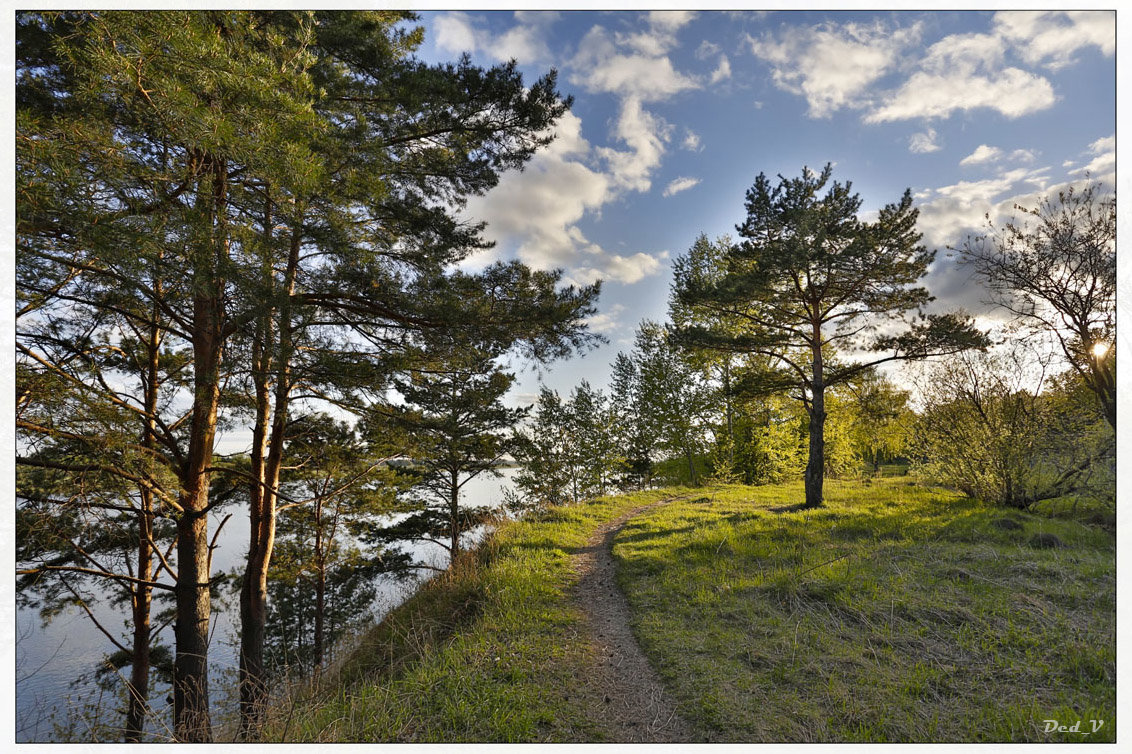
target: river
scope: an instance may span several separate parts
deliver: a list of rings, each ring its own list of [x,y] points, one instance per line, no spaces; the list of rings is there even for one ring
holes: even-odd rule
[[[15,740],[20,743],[68,740],[79,741],[97,740],[102,736],[91,728],[100,719],[112,725],[121,724],[121,715],[115,711],[120,703],[115,692],[102,692],[90,677],[93,670],[113,648],[108,641],[93,625],[81,608],[70,606],[44,627],[36,609],[16,609],[16,681]],[[216,719],[229,718],[235,711],[234,695],[238,639],[238,604],[235,598],[224,601],[213,613],[209,659],[211,699]],[[211,570],[216,573],[238,569],[247,551],[248,521],[245,512],[234,508],[218,539]],[[466,505],[498,505],[511,484],[514,469],[502,469],[503,477],[479,476],[465,484],[462,501]],[[376,620],[413,593],[421,581],[398,582],[390,577],[379,584],[378,597],[371,609]],[[417,558],[438,566],[444,565],[448,553],[441,547],[419,542],[408,548]],[[111,630],[122,627],[127,614],[102,603],[94,606],[95,615]],[[158,709],[165,708],[169,687],[155,687],[150,702]],[[172,645],[172,630],[168,627],[160,636],[168,644]],[[211,520],[210,531],[214,531],[219,521]],[[165,726],[158,720],[155,731]]]

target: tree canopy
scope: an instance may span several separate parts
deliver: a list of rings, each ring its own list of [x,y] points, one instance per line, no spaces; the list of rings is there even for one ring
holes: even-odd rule
[[[810,451],[806,474],[806,506],[820,506],[823,471],[824,395],[826,388],[845,382],[866,369],[881,363],[960,351],[984,342],[962,313],[928,314],[923,310],[932,297],[919,283],[935,254],[921,245],[916,226],[917,212],[907,191],[898,202],[884,206],[871,222],[860,218],[861,200],[848,183],[831,182],[832,169],[828,164],[819,175],[807,169],[796,179],[780,178],[777,185],[761,173],[746,196],[746,219],[736,227],[743,242],[730,248],[721,261],[723,275],[687,274],[674,282],[674,300],[679,306],[704,313],[676,330],[678,341],[689,348],[766,355],[765,369],[750,373],[742,389],[753,395],[788,391],[804,404],[810,419]]]

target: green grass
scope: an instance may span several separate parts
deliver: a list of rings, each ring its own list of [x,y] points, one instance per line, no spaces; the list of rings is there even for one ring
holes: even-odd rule
[[[667,491],[604,499],[552,511],[540,520],[508,523],[476,553],[466,555],[452,571],[433,580],[368,635],[335,675],[323,677],[318,693],[299,694],[276,705],[263,741],[435,742],[602,741],[609,736],[603,721],[603,697],[586,684],[597,659],[582,627],[582,617],[569,598],[574,579],[570,561],[596,527],[630,509],[673,494]]]
[[[782,514],[771,509],[802,500],[802,485],[717,488],[705,499],[664,506],[631,522],[614,541],[624,589],[633,607],[637,637],[677,698],[681,711],[709,741],[1112,741],[1115,735],[1115,552],[1112,534],[1093,526],[993,508],[896,477],[863,483],[826,483],[826,509]],[[1090,718],[1106,721],[1094,735],[1044,733],[1047,718],[1088,730]],[[1036,535],[1055,535],[1062,547],[1038,548]]]
[[[826,482],[826,508],[807,512],[775,512],[803,499],[801,484],[657,491],[556,509],[540,520],[506,524],[476,553],[468,554],[370,632],[336,673],[325,675],[317,692],[296,695],[274,707],[264,741],[431,742],[576,742],[609,740],[604,699],[589,683],[597,659],[569,593],[575,581],[570,562],[597,526],[635,507],[679,493],[686,497],[630,521],[614,541],[622,585],[634,609],[634,631],[686,717],[704,741],[1114,741],[1115,732],[1115,542],[1111,530],[1070,520],[996,509],[895,476],[866,482]],[[1095,735],[1044,733],[1047,718],[1088,730],[1093,719],[1106,721]],[[1054,535],[1062,547],[1035,547],[1037,535]]]

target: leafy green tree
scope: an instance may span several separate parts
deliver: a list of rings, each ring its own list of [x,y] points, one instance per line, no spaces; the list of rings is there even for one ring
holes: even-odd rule
[[[513,429],[528,411],[506,407],[502,402],[515,377],[494,363],[496,355],[481,345],[457,339],[430,342],[428,364],[412,370],[408,376],[393,381],[406,404],[394,414],[411,439],[409,447],[414,464],[412,469],[419,508],[380,535],[385,540],[430,541],[447,549],[452,564],[461,551],[463,534],[489,516],[491,507],[461,505],[461,493],[466,483],[482,475],[500,476],[498,468],[504,456],[516,450]]]
[[[619,351],[611,367],[610,406],[611,438],[616,449],[614,474],[616,483],[623,489],[641,489],[651,484],[653,472],[653,457],[656,451],[656,438],[650,431],[639,385],[640,371],[637,364],[629,354]]]
[[[612,431],[612,416],[609,402],[603,391],[593,388],[588,381],[584,380],[573,389],[566,405],[568,428],[573,441],[574,450],[572,454],[574,499],[579,500],[606,494],[613,482],[613,477],[620,461]]]
[[[306,58],[281,37],[262,34],[249,14],[212,12],[202,13],[73,12],[20,14],[17,33],[26,44],[19,64],[20,110],[17,280],[41,303],[46,296],[60,303],[50,311],[41,305],[27,316],[93,323],[95,337],[111,341],[117,331],[101,313],[112,312],[133,322],[132,329],[156,335],[187,364],[182,399],[150,406],[135,395],[119,395],[113,385],[99,396],[107,404],[131,410],[152,428],[147,457],[176,478],[173,499],[165,501],[177,524],[174,731],[179,740],[210,740],[207,657],[210,592],[207,519],[214,467],[213,446],[218,423],[225,343],[242,326],[231,308],[241,277],[235,272],[243,238],[234,209],[242,182],[257,178],[286,186],[289,176],[302,174],[303,152],[278,148],[285,135],[313,127],[310,111],[296,95],[311,91],[301,76]],[[48,361],[39,341],[24,339],[20,356],[59,377],[71,376],[76,360]],[[22,393],[29,402],[43,399],[34,391]]]
[[[714,392],[704,381],[699,371],[686,361],[682,352],[675,347],[666,331],[656,323],[645,321],[639,326],[635,340],[634,355],[638,365],[642,410],[648,421],[650,431],[658,438],[660,449],[672,457],[681,458],[687,466],[689,483],[694,486],[700,482],[695,460],[706,448],[708,423],[714,404]]]
[[[522,507],[535,508],[561,504],[572,498],[574,475],[574,444],[569,432],[569,414],[558,393],[542,385],[530,423],[516,432],[517,445],[514,455],[522,466],[514,478],[516,487],[521,490],[527,501]]]
[[[934,481],[957,488],[970,496],[1008,507],[1028,508],[1042,501],[1069,495],[1086,494],[1113,499],[1111,483],[1115,471],[1114,434],[1094,404],[1083,404],[1080,398],[1080,376],[1050,380],[1044,374],[1044,366],[1019,342],[1013,348],[994,354],[962,354],[940,364],[925,375],[921,393],[926,405],[915,425],[913,447],[919,471]]]
[[[409,565],[405,556],[389,549],[360,546],[358,535],[396,510],[394,473],[387,465],[392,446],[383,451],[362,439],[359,430],[324,414],[305,414],[293,420],[288,432],[286,468],[282,480],[274,562],[268,585],[270,607],[265,635],[266,665],[274,672],[298,668],[318,673],[330,651],[346,632],[365,620],[376,593],[375,580],[385,574],[402,574]]]
[[[882,463],[891,461],[902,455],[907,447],[915,415],[909,407],[910,392],[898,388],[887,378],[876,370],[866,370],[846,386],[854,420],[854,442],[860,455],[871,467],[874,474],[878,472]]]
[[[848,184],[830,183],[832,169],[827,165],[820,175],[804,169],[801,178],[781,179],[776,187],[761,173],[746,196],[747,218],[737,227],[743,242],[727,252],[726,275],[716,281],[684,280],[673,293],[680,306],[700,309],[728,322],[727,328],[697,323],[677,329],[678,340],[689,347],[768,356],[768,368],[747,383],[752,395],[790,391],[803,403],[809,418],[809,452],[804,508],[821,506],[824,465],[825,389],[846,382],[863,370],[881,363],[955,352],[984,343],[961,314],[929,315],[914,323],[907,318],[931,300],[927,290],[916,285],[935,255],[919,245],[920,235],[915,229],[917,214],[908,191],[898,203],[885,206],[871,223],[858,218],[861,201]],[[839,362],[836,354],[860,351],[883,353],[873,359]]]
[[[421,33],[398,28],[411,14],[270,11],[20,14],[18,278],[26,316],[46,317],[44,301],[61,301],[59,320],[76,301],[103,312],[128,299],[138,326],[155,326],[188,367],[182,396],[162,405],[155,419],[157,457],[177,478],[177,653],[174,692],[175,735],[182,741],[211,738],[207,681],[209,594],[207,517],[214,474],[247,475],[253,535],[242,593],[241,702],[245,732],[253,728],[262,710],[262,638],[285,430],[292,396],[356,406],[383,392],[417,330],[474,328],[519,342],[542,359],[561,355],[586,340],[578,322],[588,314],[598,287],[558,290],[556,273],[534,273],[516,263],[496,265],[479,275],[446,274],[452,264],[483,245],[480,225],[464,222],[455,213],[467,197],[491,188],[502,170],[519,166],[551,138],[549,127],[569,104],[556,93],[553,74],[525,86],[513,64],[485,70],[469,64],[429,66],[410,57]],[[218,424],[250,411],[254,436],[250,471],[217,460],[213,447]],[[33,379],[21,385],[20,402],[41,400]],[[22,351],[21,373],[32,374],[37,354]],[[60,379],[71,361],[44,369]],[[247,380],[247,392],[221,389]]]
[[[688,285],[709,285],[720,281],[726,273],[727,257],[735,243],[728,235],[720,236],[713,244],[705,234],[701,234],[686,253],[676,259],[673,266],[673,293],[669,302],[669,315],[675,329],[701,326],[721,330],[737,331],[742,325],[724,313],[692,305],[685,305],[674,292]],[[694,349],[686,351],[686,359],[710,375],[718,386],[718,394],[722,403],[723,417],[713,450],[713,463],[714,475],[721,480],[731,478],[734,474],[736,440],[735,435],[736,373],[743,368],[743,356],[732,352]]]
[[[973,267],[979,279],[993,292],[996,303],[1014,315],[1018,323],[1053,336],[1069,366],[1081,375],[1098,400],[1111,427],[1116,429],[1116,203],[1114,194],[1104,194],[1099,184],[1089,184],[1079,191],[1073,186],[1031,208],[1016,206],[1024,216],[997,229],[988,219],[988,235],[970,239],[960,251],[963,259]]]

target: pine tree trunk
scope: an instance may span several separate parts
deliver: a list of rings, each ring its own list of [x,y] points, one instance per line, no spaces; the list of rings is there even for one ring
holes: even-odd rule
[[[207,484],[198,485],[197,489],[188,491],[181,499],[185,511],[178,521],[178,544],[177,548],[178,576],[175,593],[177,616],[175,626],[176,656],[174,670],[174,735],[179,742],[207,743],[212,741],[208,684],[208,629],[210,617],[210,600],[207,529]],[[200,472],[198,476],[207,476],[207,472]]]
[[[131,673],[127,688],[127,708],[124,730],[124,740],[129,743],[141,742],[148,710],[150,659],[150,620],[152,588],[142,582],[151,580],[153,575],[152,562],[153,555],[151,541],[153,523],[152,508],[152,494],[144,489],[141,493],[142,510],[138,513],[138,528],[139,540],[137,556],[137,576],[141,581],[133,588],[132,604],[133,641],[131,663]]]
[[[817,508],[823,506],[824,458],[824,424],[826,416],[824,409],[824,371],[821,347],[820,324],[814,324],[814,330],[812,394],[809,415],[809,455],[805,475],[805,508]]]
[[[139,491],[140,507],[137,522],[138,531],[137,574],[139,581],[133,590],[132,605],[133,641],[131,663],[131,675],[127,685],[127,709],[124,728],[124,740],[129,743],[141,742],[149,706],[148,705],[151,646],[150,641],[150,622],[152,598],[152,588],[145,583],[153,579],[153,533],[154,521],[153,492],[145,487]],[[152,313],[153,321],[147,337],[147,363],[144,404],[146,417],[143,445],[151,450],[155,444],[155,419],[157,411],[161,333],[157,324],[159,313],[156,302],[162,297],[161,279],[154,275],[155,303]]]
[[[451,539],[451,554],[450,565],[454,563],[459,553],[460,541],[459,512],[458,506],[459,500],[458,471],[451,471],[450,503]]]
[[[319,510],[316,513],[315,531],[316,541],[315,545],[316,561],[316,607],[314,629],[314,666],[316,675],[321,668],[324,660],[324,621],[326,578],[326,560],[323,554],[321,510],[321,499],[317,504]]]
[[[267,694],[267,681],[264,657],[267,610],[267,581],[276,530],[276,511],[291,387],[291,358],[293,353],[290,298],[293,293],[301,243],[301,232],[297,226],[292,233],[287,267],[284,277],[279,313],[277,358],[271,361],[272,327],[265,325],[264,364],[273,363],[276,377],[274,411],[266,397],[269,370],[264,369],[258,378],[257,393],[257,430],[262,430],[270,414],[271,424],[266,456],[262,455],[262,445],[259,465],[253,474],[253,490],[250,498],[251,542],[241,590],[241,646],[239,680],[240,692],[240,733],[243,738],[253,736],[262,724]],[[262,388],[264,398],[258,398]]]
[[[178,520],[177,563],[174,684],[174,735],[180,742],[210,742],[212,738],[208,686],[208,631],[210,616],[210,566],[207,518],[213,454],[218,413],[224,324],[223,310],[224,282],[221,270],[227,259],[230,244],[225,227],[227,166],[224,160],[206,154],[201,161],[209,181],[202,181],[198,193],[212,215],[213,242],[194,259],[192,282],[193,300],[192,345],[194,377],[194,400],[190,424],[189,448],[182,478],[180,501],[182,512]]]

